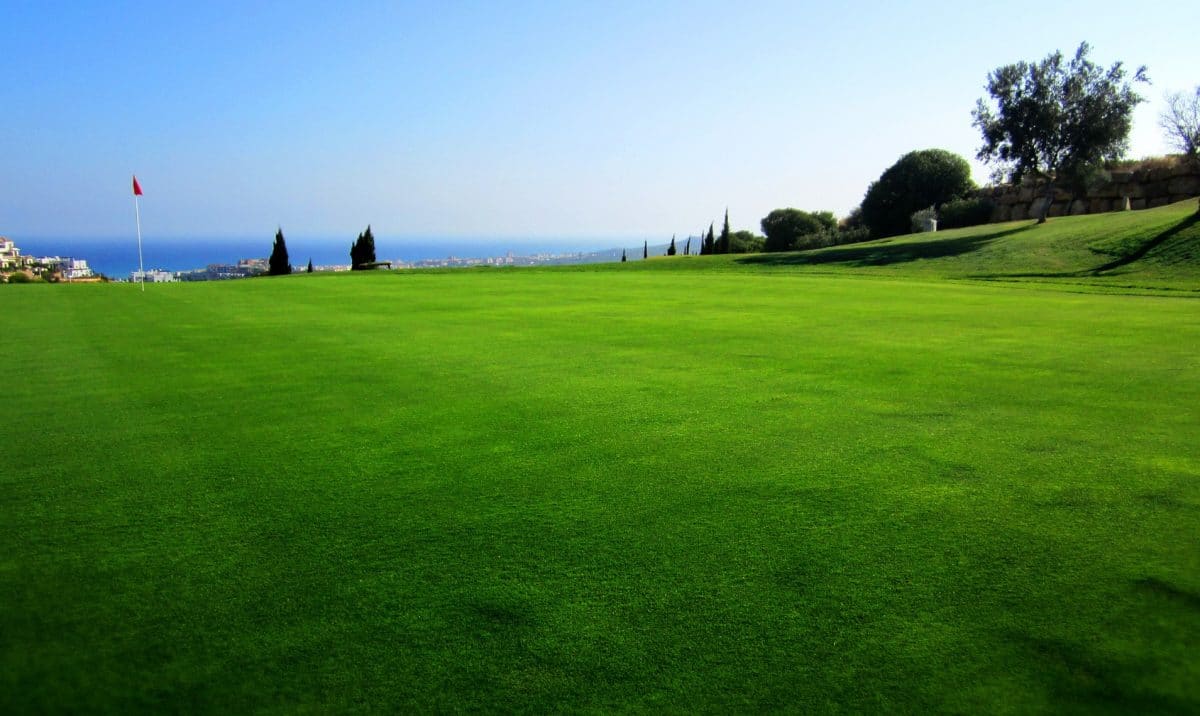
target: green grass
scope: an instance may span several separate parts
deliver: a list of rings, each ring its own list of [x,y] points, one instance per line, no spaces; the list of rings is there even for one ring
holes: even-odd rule
[[[1020,282],[1068,290],[1131,292],[1200,292],[1200,223],[1195,199],[1153,210],[1052,219],[1044,225],[1023,221],[920,234],[806,252],[666,260],[560,268],[560,270],[654,270],[673,269],[778,271],[918,279]]]
[[[1179,208],[1053,221],[1043,227],[988,227],[809,254],[665,260],[571,270],[384,273],[151,286],[2,286],[5,463],[0,485],[0,712],[495,710],[1196,712],[1200,706],[1200,324],[1194,224]],[[1086,273],[1159,243],[1107,276]],[[949,251],[934,240],[973,244]]]

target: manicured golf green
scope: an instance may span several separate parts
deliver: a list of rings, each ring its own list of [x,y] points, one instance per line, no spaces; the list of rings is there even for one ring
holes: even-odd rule
[[[970,240],[1005,227],[828,250],[855,254],[668,259],[588,270],[348,274],[156,286],[2,286],[5,455],[0,487],[0,712],[599,711],[1196,712],[1200,707],[1200,267],[1185,255],[1197,229],[1183,208],[1138,213],[1131,246],[1093,216],[1046,225],[1129,256],[1156,240],[1117,280],[1086,271],[1114,259],[1091,250],[1050,278],[1044,265],[987,257],[1030,234]],[[924,242],[915,259],[871,264],[867,252]],[[943,238],[960,244],[942,255],[930,247]]]

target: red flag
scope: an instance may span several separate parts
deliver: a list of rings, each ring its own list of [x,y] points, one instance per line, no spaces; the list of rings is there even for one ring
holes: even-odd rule
[[[142,190],[134,174],[132,182],[133,193],[135,196],[139,196],[143,195]]]

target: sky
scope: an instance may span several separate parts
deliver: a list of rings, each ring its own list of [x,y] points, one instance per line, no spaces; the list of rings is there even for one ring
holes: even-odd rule
[[[1134,117],[1130,156],[1160,155],[1168,150],[1156,120],[1166,93],[1200,86],[1200,5],[1193,0],[1140,5],[1123,2],[889,3],[859,2],[429,2],[0,2],[0,158],[0,236],[123,236],[134,229],[130,174],[140,178],[143,231],[161,238],[270,236],[278,225],[290,236],[352,238],[369,223],[380,237],[662,238],[699,232],[728,208],[734,229],[758,229],[759,220],[776,207],[849,213],[880,173],[908,151],[939,146],[970,159],[980,184],[990,171],[973,158],[981,141],[970,114],[993,68],[1091,43],[1095,62],[1147,66],[1152,83]]]

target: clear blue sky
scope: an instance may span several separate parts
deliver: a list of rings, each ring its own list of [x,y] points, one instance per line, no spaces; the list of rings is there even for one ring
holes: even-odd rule
[[[1159,154],[1167,150],[1155,120],[1165,92],[1200,85],[1200,4],[1187,2],[989,3],[619,2],[239,3],[0,2],[0,113],[0,234],[12,236],[118,236],[131,231],[130,173],[136,171],[146,192],[142,206],[145,231],[160,237],[269,235],[278,224],[296,236],[352,237],[369,222],[383,236],[665,237],[697,231],[729,208],[735,228],[752,228],[772,208],[787,206],[844,214],[859,202],[869,182],[907,150],[940,146],[972,159],[980,140],[969,115],[991,68],[1091,42],[1096,62],[1147,65],[1153,82],[1136,116],[1131,155]]]

